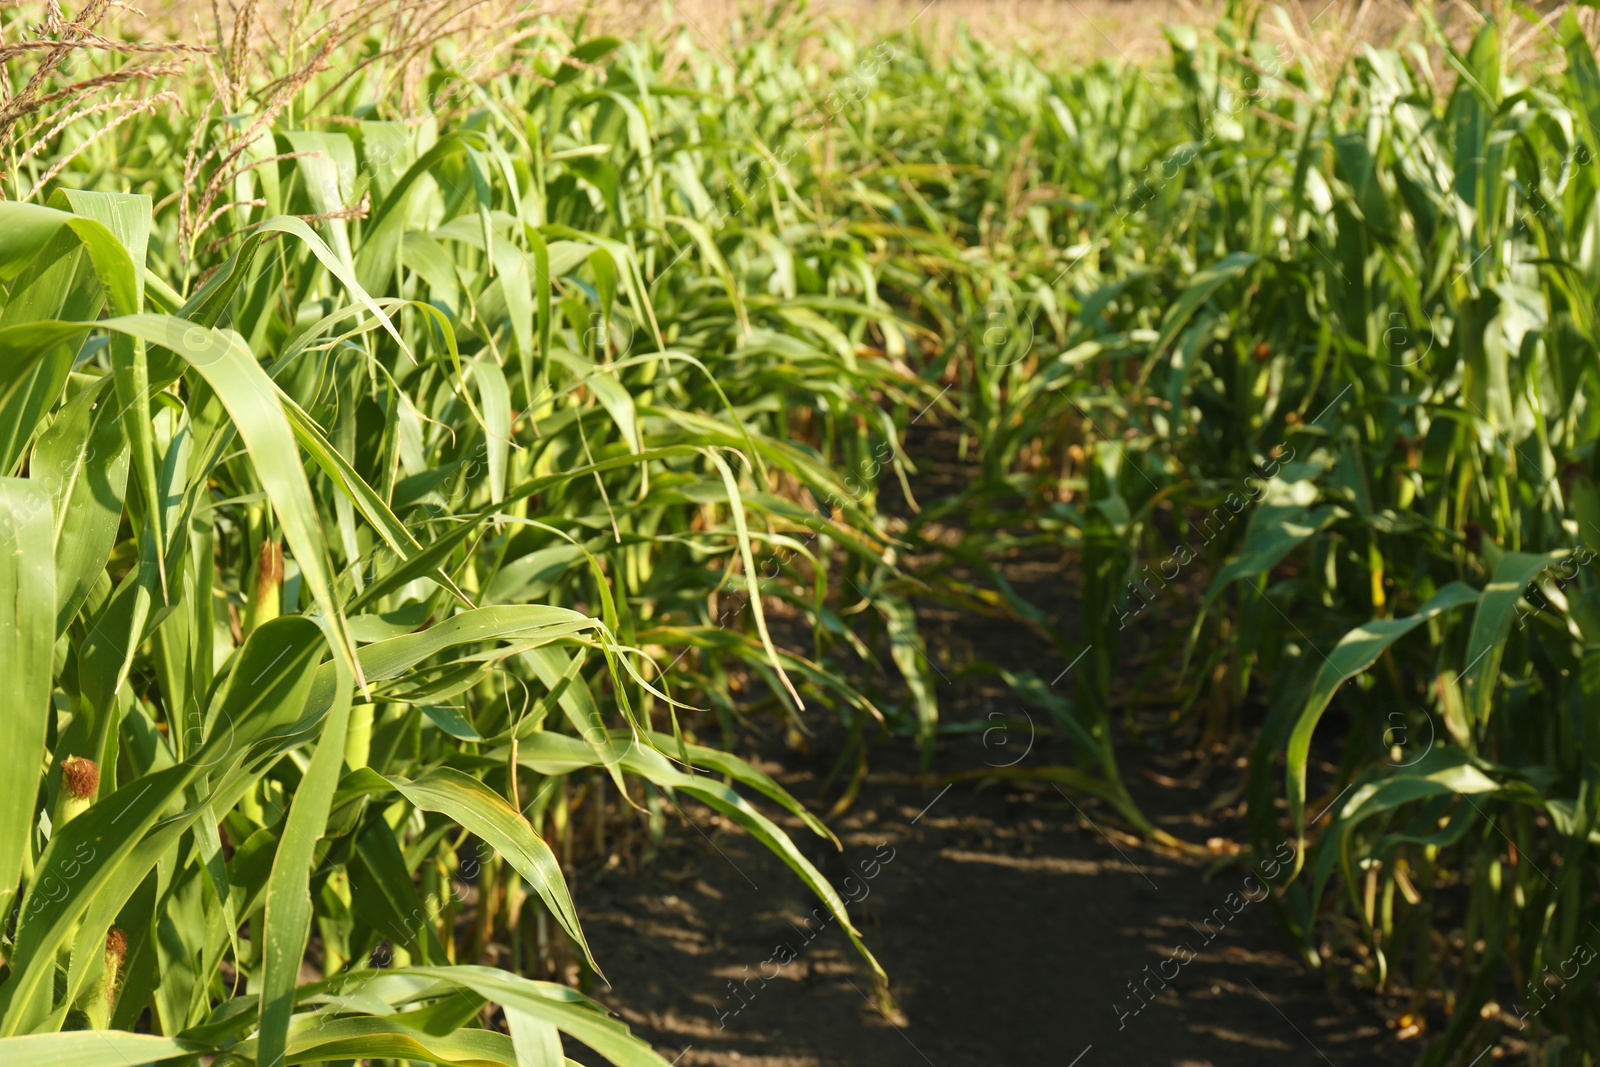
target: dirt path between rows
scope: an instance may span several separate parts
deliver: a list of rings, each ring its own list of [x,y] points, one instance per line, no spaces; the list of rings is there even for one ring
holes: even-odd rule
[[[1392,1040],[1371,997],[1335,995],[1291,958],[1269,902],[1247,903],[1247,870],[1225,871],[1206,884],[1199,865],[1144,850],[1112,828],[1110,815],[1047,787],[957,784],[942,790],[915,784],[915,760],[903,744],[874,753],[874,770],[854,809],[834,826],[845,846],[823,869],[854,900],[854,919],[891,977],[898,1016],[874,1008],[870,975],[838,928],[814,921],[815,900],[777,858],[703,809],[685,808],[694,826],[680,829],[644,878],[614,872],[582,885],[581,918],[612,986],[595,994],[677,1064],[809,1067],[855,1064],[949,1067],[1152,1065],[1185,1066],[1410,1063],[1418,1049]],[[1204,792],[1147,785],[1139,790],[1170,831],[1192,837],[1198,827],[1173,812],[1203,806]],[[763,765],[803,799],[829,764],[824,745],[784,773],[774,761]],[[974,736],[966,756],[988,755]]]
[[[678,1065],[982,1067],[1146,1065],[1165,1067],[1410,1064],[1420,1050],[1384,1025],[1403,1009],[1300,966],[1273,910],[1248,868],[1238,866],[1206,878],[1206,863],[1145,847],[1125,831],[1110,806],[1037,782],[983,780],[942,785],[937,776],[1013,763],[1031,768],[1072,763],[1071,745],[1028,722],[986,663],[1058,676],[1053,650],[1026,629],[919,603],[919,622],[939,677],[943,734],[928,778],[909,738],[879,737],[870,747],[870,772],[852,809],[830,823],[845,845],[841,854],[789,818],[778,820],[849,900],[854,921],[890,976],[897,1011],[878,1010],[868,969],[800,880],[765,848],[709,809],[687,804],[656,860],[638,871],[592,870],[576,878],[583,924],[609,981],[595,995]],[[1169,833],[1191,842],[1243,837],[1238,804],[1218,795],[1239,785],[1233,755],[1202,757],[1168,740],[1166,748],[1122,745],[1123,774],[1142,809]],[[779,726],[753,720],[735,747],[821,815],[842,787],[821,788],[846,739],[837,722],[818,710],[808,724],[821,733],[803,754],[787,750]],[[1070,564],[1017,560],[1006,575],[1034,604],[1068,600]]]

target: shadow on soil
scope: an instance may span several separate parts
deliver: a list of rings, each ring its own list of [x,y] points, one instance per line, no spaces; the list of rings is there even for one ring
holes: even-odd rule
[[[1134,1064],[1179,1067],[1240,1065],[1409,1063],[1413,1052],[1393,1042],[1369,999],[1340,999],[1290,957],[1268,901],[1249,903],[1259,884],[1241,867],[1205,880],[1199,864],[1141,849],[1089,804],[1031,785],[920,787],[902,774],[874,772],[851,812],[834,823],[845,848],[819,865],[849,899],[854,921],[890,975],[898,1013],[875,1008],[870,971],[783,862],[706,810],[684,809],[696,826],[677,831],[647,880],[613,872],[588,885],[579,904],[593,948],[613,985],[596,996],[681,1065],[742,1064],[783,1067],[860,1064],[949,1067]],[[762,765],[804,799],[826,761],[782,773],[775,760]],[[1208,798],[1199,790],[1171,789],[1201,808]],[[874,764],[895,762],[893,751],[875,753]],[[1169,830],[1193,829],[1166,817]]]

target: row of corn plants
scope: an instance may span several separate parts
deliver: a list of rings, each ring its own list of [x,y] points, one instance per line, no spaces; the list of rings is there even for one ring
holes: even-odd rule
[[[1140,71],[1109,64],[1064,72],[969,39],[942,53],[907,43],[858,107],[842,112],[814,175],[823,209],[880,227],[886,300],[939,335],[912,355],[923,377],[946,384],[981,474],[961,496],[927,504],[918,522],[959,520],[968,534],[947,559],[969,567],[1042,545],[1065,544],[1077,567],[1081,616],[1062,661],[1087,650],[1068,701],[1031,676],[1012,679],[1077,743],[1077,766],[1012,770],[1097,792],[1150,833],[1117,778],[1113,735],[1141,694],[1176,701],[1193,735],[1250,757],[1243,791],[1258,856],[1294,847],[1296,878],[1278,900],[1308,965],[1340,967],[1363,985],[1409,996],[1403,1032],[1428,1036],[1423,1064],[1467,1063],[1494,1043],[1542,1064],[1595,1063],[1600,1051],[1593,963],[1600,929],[1597,579],[1589,565],[1599,536],[1593,396],[1600,87],[1587,12],[1500,20],[1458,10],[1448,24],[1422,14],[1396,47],[1320,51],[1290,14],[1236,6],[1209,32],[1172,31],[1170,68]],[[1112,698],[1118,656],[1143,626],[1157,670]]]
[[[800,203],[757,130],[718,125],[720,88],[672,71],[648,44],[570,37],[562,24],[516,11],[489,22],[481,5],[398,4],[285,21],[244,4],[204,47],[109,36],[109,4],[0,11],[5,167],[0,215],[1,662],[14,681],[0,796],[0,1052],[8,1063],[324,1062],[562,1063],[564,1038],[622,1065],[665,1062],[577,990],[596,975],[567,882],[579,857],[607,853],[618,820],[658,840],[668,821],[714,813],[765,843],[829,908],[882,982],[838,895],[771,813],[786,811],[835,848],[828,829],[768,776],[711,742],[766,708],[800,735],[808,706],[930,737],[935,715],[891,532],[850,470],[894,440],[894,419],[936,395],[899,357],[913,332],[881,298],[869,249]],[[835,650],[871,657],[862,635],[892,648],[910,676],[877,700],[826,665]]]

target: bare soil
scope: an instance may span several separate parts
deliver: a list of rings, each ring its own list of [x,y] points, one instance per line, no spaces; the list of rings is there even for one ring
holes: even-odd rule
[[[851,915],[891,977],[897,1011],[875,1007],[870,973],[837,927],[817,923],[816,900],[778,858],[704,809],[684,809],[693,826],[679,828],[646,879],[613,872],[585,885],[579,911],[611,986],[595,995],[678,1064],[795,1067],[852,1064],[964,1067],[1045,1063],[1086,1067],[1122,1062],[1178,1066],[1409,1063],[1417,1050],[1394,1041],[1373,998],[1334,992],[1292,958],[1269,901],[1242,903],[1252,887],[1243,868],[1224,871],[1208,882],[1199,863],[1142,848],[1093,803],[1032,785],[917,785],[915,755],[904,742],[874,752],[874,770],[850,814],[834,822],[844,851],[827,857],[822,869],[854,900]],[[1163,825],[1191,840],[1208,828],[1177,813],[1205,807],[1207,789],[1157,786],[1138,771],[1132,770],[1147,811],[1165,811]],[[833,754],[820,745],[801,764],[763,766],[807,800]],[[979,764],[995,754],[976,737],[950,747]],[[797,841],[806,833],[795,820],[786,820]],[[1179,944],[1196,954],[1180,966]]]

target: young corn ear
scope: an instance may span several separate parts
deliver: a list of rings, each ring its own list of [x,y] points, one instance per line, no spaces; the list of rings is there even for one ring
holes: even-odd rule
[[[106,934],[102,969],[81,995],[76,1005],[85,1015],[91,1030],[102,1030],[109,1028],[119,986],[122,970],[128,951],[127,933],[113,926]]]
[[[59,765],[59,788],[55,810],[52,817],[52,826],[57,829],[64,826],[88,809],[96,798],[100,784],[100,769],[95,761],[84,757],[68,756]]]
[[[248,605],[243,627],[244,632],[248,634],[264,623],[279,617],[282,612],[282,594],[284,578],[284,561],[281,541],[269,539],[262,542],[256,563],[256,577],[252,596]]]

